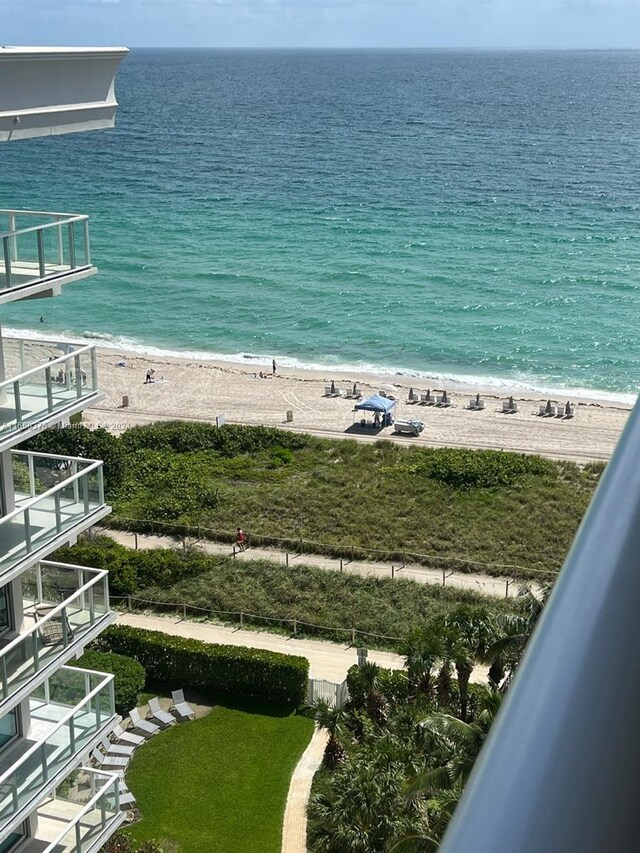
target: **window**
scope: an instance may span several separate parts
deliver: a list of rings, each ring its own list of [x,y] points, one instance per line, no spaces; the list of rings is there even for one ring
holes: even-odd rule
[[[10,602],[10,585],[6,585],[0,588],[0,636],[1,636],[13,628],[12,624]],[[0,849],[0,853],[2,853],[1,847]]]
[[[0,752],[12,741],[18,736],[19,732],[18,713],[19,709],[15,708],[0,718]],[[0,845],[0,853],[2,853],[3,848]]]
[[[0,842],[0,853],[8,853],[16,847],[21,841],[25,839],[27,835],[26,828],[26,824],[23,824],[15,830],[8,836]]]

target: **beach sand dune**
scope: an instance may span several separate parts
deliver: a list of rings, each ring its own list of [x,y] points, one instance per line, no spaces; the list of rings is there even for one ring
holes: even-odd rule
[[[287,369],[270,378],[259,378],[259,367],[213,361],[199,362],[186,359],[147,357],[102,349],[99,353],[99,383],[107,398],[99,406],[85,413],[85,421],[94,425],[101,424],[115,431],[161,419],[191,419],[215,422],[217,416],[224,416],[226,422],[284,427],[321,435],[353,437],[369,441],[393,435],[390,427],[378,433],[354,427],[353,400],[323,396],[332,379],[343,394],[356,383],[365,396],[389,383],[389,377],[346,375]],[[398,443],[500,449],[539,454],[581,462],[609,459],[628,417],[629,405],[576,399],[574,419],[539,417],[537,413],[541,397],[514,396],[519,408],[516,414],[502,414],[502,398],[480,388],[448,387],[454,406],[448,409],[406,404],[411,378],[395,376],[398,402],[397,417],[403,419],[417,418],[426,424],[420,438],[395,437]],[[480,390],[485,401],[485,411],[468,411],[469,398]],[[146,371],[153,367],[155,381],[145,385]],[[288,423],[286,412],[293,412],[293,421]],[[129,407],[121,406],[126,395]]]

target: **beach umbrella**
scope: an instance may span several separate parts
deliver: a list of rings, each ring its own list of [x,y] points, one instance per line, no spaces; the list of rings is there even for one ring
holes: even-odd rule
[[[565,416],[570,416],[571,414],[571,406],[570,401],[567,401],[565,408],[565,413],[564,411]]]
[[[442,400],[443,404],[448,404],[449,402],[449,400],[446,389],[445,391],[444,389]]]
[[[552,408],[552,404],[550,399],[549,398],[546,405],[545,414],[552,414],[553,409]]]
[[[480,393],[477,393],[476,398],[476,404],[479,405],[480,401]]]
[[[410,387],[409,392],[409,396],[408,394],[409,400],[413,400],[414,395],[414,391],[413,387]]]
[[[335,394],[335,383],[332,379],[330,389],[331,387],[331,394]]]
[[[352,392],[352,396],[357,396],[357,383],[354,382]]]
[[[512,409],[514,408],[514,401],[513,396],[510,396],[509,399],[509,408]]]

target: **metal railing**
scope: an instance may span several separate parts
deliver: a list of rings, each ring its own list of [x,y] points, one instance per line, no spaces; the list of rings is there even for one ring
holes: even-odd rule
[[[5,411],[0,428],[0,437],[37,422],[41,419],[64,409],[81,399],[98,393],[97,354],[95,344],[81,345],[67,344],[69,351],[57,357],[43,358],[42,364],[26,369],[25,343],[22,339],[5,338],[2,343],[5,367],[11,356],[12,344],[17,350],[14,360],[20,372],[0,382],[0,403]],[[37,342],[31,342],[35,347]]]
[[[43,708],[50,704],[69,708],[62,718],[48,732],[45,738],[35,743],[6,771],[0,777],[0,828],[33,800],[47,783],[66,774],[72,767],[78,755],[90,748],[92,742],[115,715],[114,676],[77,668],[63,667],[43,685]],[[79,693],[84,697],[69,707],[69,698]],[[32,700],[39,698],[37,690],[32,696]],[[32,708],[32,720],[38,713]]]
[[[9,290],[52,278],[76,270],[91,268],[88,216],[79,214],[0,209],[0,240],[2,244],[2,253],[0,257],[0,289]]]
[[[640,737],[638,733],[638,709],[640,705],[640,642],[638,637],[640,540],[640,407],[637,403],[581,525],[563,569],[536,628],[503,707],[491,731],[440,848],[440,853],[600,853],[605,850],[620,853],[637,853],[640,846]]]
[[[42,853],[87,853],[100,838],[116,824],[121,823],[124,816],[120,811],[119,788],[119,776],[82,767],[82,770],[94,779],[102,778],[106,780],[79,813],[70,821],[65,829],[44,849]]]
[[[93,626],[109,612],[108,571],[52,562],[41,562],[21,576],[23,598],[29,593],[28,586],[32,587],[31,593],[36,618],[39,606],[51,599],[55,600],[56,593],[50,591],[59,587],[55,579],[62,575],[64,579],[65,598],[42,616],[29,628],[0,649],[0,702],[10,697],[40,671],[57,659],[71,644],[75,643],[92,630]],[[76,587],[71,595],[68,591],[70,582]]]
[[[16,502],[20,501],[20,505],[10,513],[0,519],[0,542],[7,543],[0,553],[0,574],[31,553],[38,550],[57,536],[73,528],[105,504],[102,461],[66,456],[31,452],[11,451]],[[22,535],[16,543],[15,527],[22,528]]]

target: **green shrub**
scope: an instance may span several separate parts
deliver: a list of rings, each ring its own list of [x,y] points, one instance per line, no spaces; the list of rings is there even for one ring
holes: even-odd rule
[[[76,661],[69,665],[86,669],[113,674],[116,712],[124,716],[134,707],[138,704],[139,696],[145,685],[146,675],[144,667],[136,660],[131,657],[117,653],[100,651],[89,649]]]
[[[117,543],[108,536],[102,536],[92,540],[81,540],[76,546],[60,548],[53,557],[62,562],[109,570],[109,590],[114,596],[130,595],[141,589],[153,586],[168,589],[179,581],[199,576],[217,564],[216,559],[208,555],[193,553],[185,553],[169,549],[157,549],[131,550]]]
[[[163,633],[121,626],[107,628],[95,643],[100,647],[136,658],[145,667],[149,681],[177,687],[255,697],[301,704],[305,698],[308,676],[308,661],[304,658],[255,649],[206,643],[196,640],[173,636]]]
[[[102,460],[105,485],[108,494],[115,492],[122,482],[125,471],[124,453],[119,440],[104,428],[89,429],[83,426],[75,424],[68,427],[50,429],[39,433],[20,445],[21,450],[74,456]]]
[[[556,470],[551,462],[538,456],[534,456],[489,450],[473,450],[445,448],[434,450],[424,455],[414,467],[414,472],[423,474],[446,485],[459,489],[483,488],[488,489],[515,485],[524,478],[532,476],[551,476],[556,474]]]
[[[214,450],[225,456],[232,456],[260,451],[274,447],[296,450],[309,446],[313,441],[309,436],[262,426],[226,425],[219,427],[210,424],[169,421],[133,427],[122,434],[121,441],[127,452],[142,449],[166,450],[170,449],[179,453],[207,450]]]

